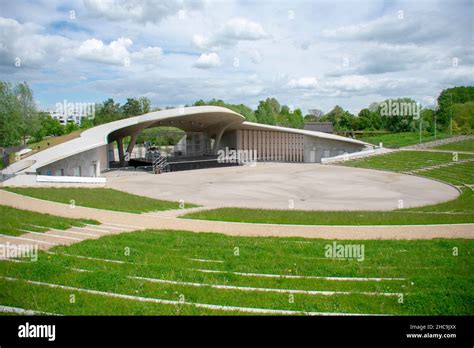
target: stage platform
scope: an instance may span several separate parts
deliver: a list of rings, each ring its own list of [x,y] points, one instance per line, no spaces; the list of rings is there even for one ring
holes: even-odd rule
[[[171,157],[167,157],[167,161],[169,166],[169,171],[172,172],[188,170],[210,168],[236,166],[240,165],[238,163],[218,162],[217,156],[194,156],[193,157],[187,156]],[[128,166],[138,168],[142,167],[149,168],[150,172],[152,169],[152,163],[144,159],[146,158],[142,158],[138,159],[130,159]]]

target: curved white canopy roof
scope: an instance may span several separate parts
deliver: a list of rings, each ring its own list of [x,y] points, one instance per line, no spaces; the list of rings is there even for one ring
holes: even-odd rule
[[[112,122],[97,126],[84,131],[79,137],[44,150],[17,162],[5,169],[3,173],[17,173],[22,172],[35,173],[37,169],[49,164],[76,154],[102,146],[119,138],[130,135],[146,128],[161,126],[173,126],[188,131],[210,131],[224,127],[228,130],[235,129],[254,129],[280,131],[302,134],[310,136],[347,142],[368,146],[369,144],[353,139],[326,133],[266,125],[256,123],[246,122],[244,116],[226,108],[214,106],[195,106],[191,107],[183,107],[153,112],[138,116]]]

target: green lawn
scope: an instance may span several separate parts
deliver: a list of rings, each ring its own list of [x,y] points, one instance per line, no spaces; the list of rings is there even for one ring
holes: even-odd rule
[[[474,214],[474,190],[465,188],[467,189],[462,189],[462,193],[457,199],[442,203],[415,208],[407,209],[407,211],[420,212],[433,212],[456,213],[463,213]]]
[[[16,236],[26,233],[18,229],[24,229],[36,232],[45,232],[51,228],[58,229],[67,229],[74,226],[81,227],[86,224],[98,224],[98,222],[94,220],[78,219],[74,219],[66,218],[33,212],[0,205],[0,234]],[[36,226],[43,226],[41,227],[34,227]]]
[[[307,312],[419,315],[474,315],[474,240],[364,241],[338,241],[341,245],[354,244],[364,248],[363,260],[325,258],[326,247],[332,245],[332,240],[293,238],[234,237],[216,234],[194,233],[171,231],[143,231],[103,237],[68,246],[55,247],[52,255],[40,252],[38,262],[15,263],[0,261],[0,304],[27,309],[67,315],[168,315],[241,314],[241,312],[195,307],[195,303],[211,305]],[[133,296],[127,299],[87,293],[76,288]],[[28,283],[23,280],[35,281],[72,287],[63,289]],[[152,299],[176,301],[168,304],[143,302]],[[301,293],[301,291],[330,291],[335,293]],[[356,281],[349,279],[354,278],[386,278],[381,280],[367,279]],[[76,255],[97,258],[93,260],[74,257]],[[300,278],[283,278],[278,275],[300,276]],[[116,260],[124,263],[113,263],[97,259]],[[347,277],[344,279],[330,279],[326,277]],[[259,274],[277,275],[264,278]],[[453,250],[458,250],[458,256],[453,256]],[[3,277],[17,278],[15,282]],[[198,269],[210,270],[215,272],[203,272]],[[71,294],[75,301],[71,303]]]
[[[443,168],[431,169],[431,170],[418,173],[426,177],[441,180],[455,185],[474,184],[474,162],[472,161]]]
[[[142,196],[139,196],[108,188],[3,188],[6,190],[12,192],[37,198],[61,203],[70,204],[73,200],[75,205],[94,208],[133,213],[179,209],[179,202],[158,200]],[[185,208],[194,207],[197,205],[185,203]]]
[[[52,147],[73,139],[80,137],[80,134],[85,130],[81,129],[72,132],[68,134],[66,134],[59,136],[55,136],[44,139],[38,142],[28,144],[28,146],[27,147],[37,152],[42,151],[45,149]]]
[[[448,203],[443,203],[447,210],[432,208],[426,212],[422,209],[412,209],[389,211],[311,211],[289,210],[271,210],[239,208],[221,208],[186,214],[182,218],[205,220],[236,222],[280,224],[311,225],[417,225],[442,224],[474,223],[474,212],[472,207],[467,207],[463,204],[466,202],[474,203],[471,191],[469,189],[462,200],[455,200]],[[452,207],[459,211],[463,211],[463,214],[452,214],[448,207]]]
[[[361,137],[360,140],[368,142],[375,145],[379,145],[380,142],[382,142],[384,147],[389,148],[398,148],[418,144],[419,142],[419,132],[405,132],[403,133],[397,133],[378,135],[374,135],[365,137]],[[438,132],[436,139],[433,134],[426,132],[422,133],[422,142],[434,141],[433,140],[447,138],[448,136],[447,134]]]
[[[440,164],[449,163],[453,161],[453,155],[449,153],[426,152],[420,151],[397,151],[391,153],[348,161],[340,164],[345,166],[372,169],[385,170],[390,171],[401,172],[428,167]],[[458,156],[458,160],[474,157],[473,155],[459,154]]]
[[[474,152],[474,139],[471,139],[463,141],[448,144],[442,145],[435,147],[435,149],[445,150],[458,151]]]

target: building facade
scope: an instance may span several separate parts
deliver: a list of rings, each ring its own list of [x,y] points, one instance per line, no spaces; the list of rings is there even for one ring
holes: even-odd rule
[[[223,107],[209,106],[197,106],[164,110],[116,121],[91,128],[83,132],[80,137],[39,152],[13,164],[7,169],[12,173],[58,176],[96,177],[112,166],[127,166],[139,134],[145,129],[155,127],[173,127],[181,129],[185,132],[185,142],[180,151],[176,151],[174,157],[187,156],[189,160],[197,159],[203,156],[217,156],[219,150],[239,150],[255,152],[257,161],[298,162],[319,163],[322,159],[367,150],[371,145],[357,140],[327,133],[247,122],[243,116]]]

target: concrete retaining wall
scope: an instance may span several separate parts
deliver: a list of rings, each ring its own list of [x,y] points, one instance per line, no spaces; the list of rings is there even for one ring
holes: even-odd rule
[[[309,163],[317,163],[321,162],[322,158],[327,158],[342,155],[345,153],[349,153],[358,152],[364,150],[365,146],[357,144],[346,142],[334,140],[318,138],[307,136],[305,136],[304,143],[304,162]]]

